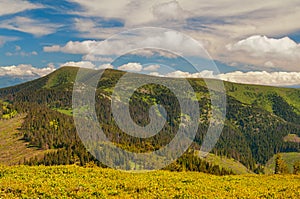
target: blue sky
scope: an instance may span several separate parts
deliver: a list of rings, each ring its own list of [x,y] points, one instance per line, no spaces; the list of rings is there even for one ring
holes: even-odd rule
[[[296,19],[300,19],[300,2],[295,0],[277,1],[267,0],[263,2],[257,0],[245,1],[241,4],[239,0],[226,1],[222,0],[211,1],[207,0],[170,0],[144,1],[132,0],[124,1],[90,0],[63,0],[59,1],[43,0],[36,1],[10,0],[1,0],[0,8],[0,87],[43,76],[64,65],[73,65],[82,67],[99,68],[112,67],[136,72],[147,71],[142,69],[148,65],[181,64],[177,56],[170,56],[163,53],[155,53],[144,55],[145,51],[125,56],[119,62],[126,66],[112,64],[111,58],[116,57],[114,49],[110,49],[95,60],[95,52],[101,43],[108,38],[123,31],[129,31],[136,28],[149,27],[160,27],[175,31],[188,36],[200,43],[219,68],[220,74],[210,73],[210,77],[236,82],[284,86],[300,85],[300,69],[299,65],[300,57],[300,25]],[[165,76],[200,77],[214,71],[206,68],[201,71],[193,71],[183,64],[169,74],[159,74],[159,67],[152,67],[151,73]],[[180,38],[173,34],[163,41],[170,39],[171,43],[165,43],[165,50],[171,45],[186,46],[186,41],[179,42]],[[192,50],[186,49],[184,55],[197,60],[197,55],[193,54]],[[145,41],[153,42],[154,36],[143,35]],[[126,42],[119,42],[117,47],[125,47]],[[198,58],[199,63],[205,63],[202,58]],[[17,81],[6,81],[10,78]]]

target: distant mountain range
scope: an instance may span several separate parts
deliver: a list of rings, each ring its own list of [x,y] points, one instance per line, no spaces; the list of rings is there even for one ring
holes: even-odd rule
[[[3,88],[16,85],[26,82],[36,79],[37,79],[41,76],[35,75],[37,76],[29,76],[21,77],[15,76],[17,77],[11,76],[5,75],[7,76],[0,76],[0,88]]]

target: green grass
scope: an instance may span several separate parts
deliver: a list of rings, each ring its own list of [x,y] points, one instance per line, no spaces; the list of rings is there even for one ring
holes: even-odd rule
[[[133,173],[126,173],[110,169],[96,168],[86,168],[75,166],[51,166],[53,167],[37,166],[32,167],[26,166],[18,166],[14,167],[0,167],[0,198],[126,198],[210,198],[300,198],[300,192],[299,186],[300,182],[300,176],[292,175],[253,175],[217,176],[193,172],[180,172],[159,171],[141,174]]]
[[[300,153],[292,152],[290,153],[280,153],[282,156],[282,158],[286,163],[291,174],[293,171],[293,166],[294,162],[299,161],[300,161]],[[276,155],[274,155],[266,164],[265,168],[265,172],[266,174],[270,174],[274,173],[275,165],[275,161]]]
[[[269,86],[256,85],[240,84],[235,83],[225,82],[225,86],[227,91],[227,94],[246,104],[255,104],[260,107],[270,112],[272,112],[272,103],[269,101],[267,96],[270,94],[275,93],[282,97],[288,104],[293,106],[295,108],[295,112],[299,114],[300,114],[300,89],[288,88],[275,87]]]
[[[77,73],[79,68],[73,67],[64,67],[60,69],[55,71],[46,77],[48,77],[48,79],[45,86],[44,84],[44,88],[52,88],[59,87],[63,86],[67,84],[73,84],[75,81]]]
[[[217,156],[213,154],[210,153],[206,158],[204,158],[206,161],[215,165],[219,165],[221,167],[226,169],[231,170],[236,174],[246,174],[253,173],[253,172],[249,170],[242,164],[236,160],[227,158],[228,157],[223,157]]]
[[[54,108],[53,110],[57,111],[61,113],[69,116],[73,116],[73,112],[72,109],[62,109]]]

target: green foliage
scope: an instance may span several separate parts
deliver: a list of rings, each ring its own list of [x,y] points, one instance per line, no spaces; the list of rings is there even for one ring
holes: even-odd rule
[[[213,154],[209,153],[204,159],[206,161],[212,164],[214,164],[220,166],[220,167],[225,169],[230,170],[236,174],[245,174],[254,173],[249,169],[247,168],[242,164],[238,161],[232,158],[229,158],[225,156],[220,156]]]
[[[283,198],[300,198],[299,188],[300,176],[294,175],[270,175],[266,176],[260,175],[249,175],[217,176],[193,172],[180,172],[158,171],[147,173],[134,173],[122,172],[110,169],[96,168],[87,168],[75,166],[50,166],[52,167],[38,166],[29,167],[27,166],[5,167],[0,166],[0,198],[99,198],[191,198]]]
[[[293,166],[293,173],[296,174],[300,174],[300,161],[296,161]]]
[[[225,82],[227,89],[227,94],[233,97],[239,101],[243,103],[256,106],[273,113],[273,108],[275,102],[269,96],[279,96],[285,101],[286,101],[289,106],[293,107],[293,111],[300,115],[300,89],[286,88],[274,87],[270,86],[252,85],[244,84],[240,84]]]
[[[284,138],[288,135],[292,134],[300,136],[300,127],[298,123],[300,102],[299,90],[238,84],[226,83],[228,89],[226,122],[221,136],[212,152],[216,155],[234,159],[241,163],[251,170],[262,170],[256,165],[263,165],[275,154],[279,152],[300,152],[299,143],[291,142],[285,142]],[[0,89],[0,97],[10,102],[12,110],[28,114],[22,126],[23,138],[32,145],[44,150],[52,149],[56,151],[47,153],[44,157],[35,159],[33,158],[26,161],[27,164],[42,164],[46,165],[67,164],[75,164],[84,165],[92,160],[101,165],[86,150],[77,134],[71,113],[73,84],[75,80],[78,68],[64,67],[55,72],[37,80],[10,88]],[[130,100],[130,113],[134,121],[141,126],[145,126],[150,122],[149,109],[154,103],[163,105],[168,114],[167,121],[161,132],[151,138],[143,139],[130,136],[121,130],[116,124],[112,115],[111,104],[111,95],[114,87],[124,72],[112,70],[106,70],[99,82],[96,94],[96,110],[100,125],[109,140],[119,147],[132,152],[147,152],[159,149],[169,143],[176,134],[180,124],[181,114],[178,100],[170,90],[162,86],[150,84],[137,89]],[[199,103],[200,123],[193,145],[192,149],[199,149],[202,143],[208,128],[211,111],[211,104],[208,91],[204,81],[200,79],[188,79],[196,94],[196,99]],[[94,75],[96,71],[85,69],[86,76],[80,77],[88,80]],[[177,162],[181,170],[192,168],[189,163]],[[168,79],[180,89],[182,85],[175,79]],[[139,74],[135,80],[143,82],[145,77]],[[192,162],[199,161],[192,158],[188,158]],[[298,99],[291,99],[289,95]],[[215,171],[219,170],[215,167]]]
[[[228,169],[220,167],[219,165],[215,165],[204,160],[190,153],[186,153],[178,159],[173,163],[167,166],[165,169],[172,171],[195,171],[217,175],[227,175],[234,174],[234,172]]]
[[[276,155],[275,164],[275,174],[285,174],[289,173],[288,167],[287,166],[284,160],[283,160],[281,155],[279,154]]]
[[[274,94],[269,96],[271,101],[273,102],[272,108],[275,114],[287,121],[290,122],[298,124],[300,123],[300,115],[297,114],[294,107],[290,105],[280,96],[276,94]]]
[[[5,102],[0,101],[0,119],[5,119],[7,120],[15,117],[18,113],[13,107],[12,104]]]
[[[280,153],[281,156],[285,163],[286,163],[288,167],[289,173],[292,173],[293,171],[293,166],[296,161],[300,161],[300,153],[293,152],[290,152],[286,153]],[[274,174],[275,172],[275,162],[277,155],[277,154],[268,160],[269,161],[265,164],[264,171],[267,174]]]

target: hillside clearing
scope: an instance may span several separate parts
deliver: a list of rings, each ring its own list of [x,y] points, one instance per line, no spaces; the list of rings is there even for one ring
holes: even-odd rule
[[[14,165],[19,164],[19,163],[24,161],[24,159],[29,159],[36,156],[41,156],[46,152],[33,147],[28,147],[28,143],[26,143],[23,139],[22,141],[22,136],[20,130],[20,128],[22,124],[25,117],[25,115],[18,115],[17,117],[7,120],[0,120],[0,152],[1,150],[0,157],[0,164],[9,165]]]

